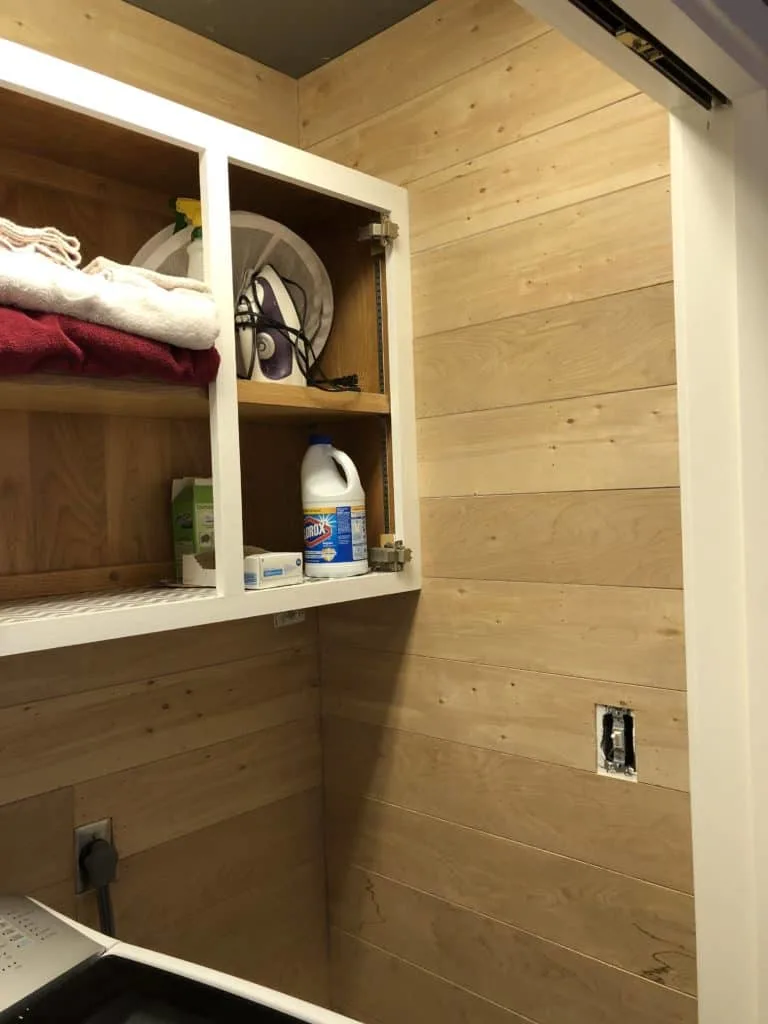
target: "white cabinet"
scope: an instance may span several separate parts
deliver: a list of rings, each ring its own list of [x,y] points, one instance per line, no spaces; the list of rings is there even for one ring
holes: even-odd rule
[[[209,392],[178,386],[61,376],[0,378],[0,656],[412,590],[420,586],[407,198],[404,190],[10,42],[0,42],[0,113],[4,129],[0,159],[0,214],[26,224],[51,223],[82,238],[86,259],[100,254],[127,263],[142,241],[172,219],[168,201],[178,195],[200,196],[203,204],[205,268],[221,315],[221,369]],[[328,376],[358,374],[363,393],[330,393],[314,388],[236,380],[230,212],[236,209],[260,213],[286,223],[314,246],[330,270],[336,307],[334,325],[323,360]],[[252,592],[242,589],[242,542],[289,551],[302,547],[299,467],[310,426],[317,424],[354,457],[367,493],[369,541],[376,545],[380,534],[393,534],[412,550],[413,559],[403,570]],[[217,588],[209,590],[159,588],[155,581],[171,563],[170,480],[173,476],[213,475],[216,530]],[[397,223],[400,236],[379,256],[357,238],[361,227],[385,218]]]

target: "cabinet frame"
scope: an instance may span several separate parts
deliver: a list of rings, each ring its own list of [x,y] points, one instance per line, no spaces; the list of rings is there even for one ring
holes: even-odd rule
[[[217,346],[222,359],[218,378],[209,389],[211,451],[217,538],[217,587],[212,591],[170,590],[132,596],[130,591],[93,597],[81,596],[0,606],[0,656],[181,628],[416,590],[421,583],[412,328],[408,202],[406,190],[29,48],[4,40],[0,41],[0,87],[161,141],[198,154],[203,212],[205,272],[221,317],[222,329]],[[344,579],[315,581],[263,591],[244,591],[242,564],[243,532],[231,248],[229,181],[229,165],[236,165],[370,210],[397,222],[401,233],[386,253],[388,359],[387,374],[390,385],[391,485],[396,533],[412,551],[412,561],[400,572],[382,572]]]

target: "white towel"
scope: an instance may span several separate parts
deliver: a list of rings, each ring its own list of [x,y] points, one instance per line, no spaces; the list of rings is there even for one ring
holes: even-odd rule
[[[80,242],[76,237],[67,235],[53,227],[34,228],[21,226],[0,216],[0,247],[12,251],[18,251],[30,249],[63,266],[77,268],[81,261]]]
[[[120,268],[130,273],[113,272],[113,279],[104,278],[102,270],[86,272],[58,265],[40,254],[30,250],[10,252],[0,248],[0,304],[31,310],[69,315],[87,321],[115,328],[182,348],[201,350],[212,348],[219,333],[217,310],[210,291],[200,282],[178,279],[188,285],[169,288],[162,287],[134,268]]]
[[[108,280],[148,287],[156,286],[168,291],[179,289],[190,290],[211,295],[209,287],[204,282],[194,278],[172,276],[138,266],[119,264],[105,257],[98,257],[83,268],[83,273],[101,276]]]

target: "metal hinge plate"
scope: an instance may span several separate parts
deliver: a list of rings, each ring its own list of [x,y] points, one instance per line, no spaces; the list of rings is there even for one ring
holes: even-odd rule
[[[359,228],[358,235],[358,240],[364,242],[371,242],[373,253],[380,254],[399,236],[399,228],[397,224],[387,217],[383,217],[380,221],[375,221]]]
[[[370,568],[375,571],[384,571],[393,572],[402,571],[405,566],[412,558],[412,551],[404,545],[403,541],[395,539],[394,535],[381,535],[379,547],[374,547],[369,550],[369,558]]]

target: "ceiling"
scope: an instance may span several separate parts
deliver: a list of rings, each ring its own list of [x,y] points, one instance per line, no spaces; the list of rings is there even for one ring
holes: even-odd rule
[[[189,29],[297,79],[429,4],[430,0],[125,0],[136,6]]]

